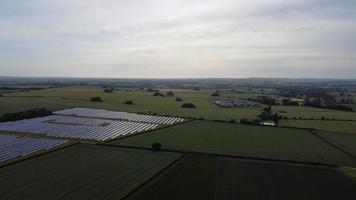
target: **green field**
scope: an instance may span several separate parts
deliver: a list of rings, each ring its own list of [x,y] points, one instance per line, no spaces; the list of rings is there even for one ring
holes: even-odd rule
[[[279,123],[280,126],[292,127],[303,128],[310,128],[319,130],[323,130],[339,132],[348,133],[356,133],[356,122],[354,121],[339,121],[319,120],[281,120]]]
[[[158,152],[91,145],[80,144],[34,158],[12,165],[0,168],[0,200],[30,199],[43,200],[68,199],[120,199],[134,189],[168,165],[180,157],[179,154],[172,153]]]
[[[242,108],[222,108],[210,102],[210,98],[211,91],[181,91],[175,92],[175,97],[154,97],[152,93],[135,90],[129,91],[116,91],[110,94],[104,93],[102,88],[87,86],[76,87],[71,87],[59,88],[9,94],[7,96],[26,96],[29,98],[4,97],[0,98],[0,104],[5,105],[6,111],[21,111],[28,108],[41,106],[56,109],[71,107],[78,107],[101,108],[118,111],[139,112],[149,112],[167,115],[186,117],[190,117],[227,120],[233,119],[237,120],[244,118],[255,119],[257,115],[261,112],[262,108],[258,106]],[[191,101],[198,109],[193,109],[181,108],[182,103]],[[104,102],[100,103],[89,101],[90,97],[98,96],[102,98]],[[128,100],[132,100],[136,105],[125,105],[122,103]],[[184,102],[179,102],[175,101],[176,96],[182,98]],[[36,96],[31,98],[28,96]],[[15,102],[11,102],[13,99]],[[0,112],[3,113],[2,109]]]
[[[206,200],[213,199],[255,199],[260,200],[264,199],[283,200],[318,199],[329,200],[340,199],[347,200],[356,198],[355,184],[344,175],[335,169],[298,165],[293,165],[263,162],[245,161],[235,159],[231,159],[211,157],[187,156],[173,167],[161,174],[160,176],[133,195],[128,199],[150,199],[154,200],[177,199],[202,199]]]
[[[336,133],[325,131],[318,131],[318,135],[320,136],[329,142],[337,146],[343,150],[351,154],[356,157],[356,134],[350,134]]]
[[[192,151],[214,153],[231,155],[248,156],[264,158],[289,160],[326,163],[349,165],[356,166],[356,160],[333,147],[313,135],[310,131],[304,130],[284,128],[264,127],[232,124],[197,120],[182,125],[178,125],[171,128],[162,129],[145,134],[131,137],[113,142],[114,144],[135,146],[150,147],[152,143],[157,142],[161,143],[165,149],[187,150]]]

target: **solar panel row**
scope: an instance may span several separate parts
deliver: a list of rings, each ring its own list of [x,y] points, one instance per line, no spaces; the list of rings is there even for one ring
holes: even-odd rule
[[[89,139],[94,140],[103,141],[115,138],[119,136],[136,133],[156,128],[159,125],[155,124],[124,121],[107,120],[88,118],[84,118],[65,116],[52,115],[50,116],[36,118],[32,119],[22,120],[11,122],[0,123],[0,130],[24,133],[30,133],[45,134],[49,136],[66,138],[81,139]]]
[[[48,150],[58,146],[65,143],[66,141],[61,140],[41,139],[37,139],[24,137],[20,137],[5,135],[0,135],[0,162],[1,162],[15,158],[20,156],[24,157],[39,151],[44,150]]]
[[[74,109],[67,109],[55,112],[54,114],[67,115],[73,115],[78,116],[95,118],[108,119],[117,119],[133,121],[140,122],[152,123],[161,124],[171,124],[178,123],[184,121],[184,119],[180,118],[150,115],[146,115],[131,113],[124,112],[110,111],[102,109],[77,108],[72,108]]]

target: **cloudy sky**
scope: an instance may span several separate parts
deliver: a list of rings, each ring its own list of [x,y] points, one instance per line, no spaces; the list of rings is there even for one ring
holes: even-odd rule
[[[170,78],[181,77],[257,77],[356,78],[356,0],[177,0],[24,0],[0,0],[0,76],[38,76],[121,77]]]

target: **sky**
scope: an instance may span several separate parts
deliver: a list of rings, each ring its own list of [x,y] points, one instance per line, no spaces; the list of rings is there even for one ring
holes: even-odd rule
[[[38,0],[0,0],[0,76],[32,76],[145,78],[189,78],[224,77],[235,78],[258,77],[313,78],[356,78],[356,0],[177,0]]]

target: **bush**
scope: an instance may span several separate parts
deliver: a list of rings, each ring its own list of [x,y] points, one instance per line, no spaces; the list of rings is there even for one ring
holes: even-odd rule
[[[240,122],[240,124],[250,125],[254,125],[256,123],[247,119],[241,119]]]
[[[183,101],[183,99],[178,97],[177,96],[176,101]]]
[[[99,97],[91,97],[90,101],[97,102],[102,102],[102,99]]]
[[[236,120],[234,119],[230,119],[230,121],[228,122],[232,123],[236,123]]]
[[[111,89],[106,89],[105,88],[104,93],[113,93],[113,90]]]
[[[192,103],[184,103],[184,105],[183,103],[181,107],[184,108],[196,108],[196,106]]]
[[[156,142],[157,143],[153,143],[152,145],[152,149],[155,151],[160,151],[162,146],[161,144]]]
[[[165,97],[165,95],[158,92],[156,92],[152,95],[154,96],[158,96]]]
[[[134,102],[131,100],[126,100],[128,101],[124,102],[124,104],[129,105],[134,105]]]

